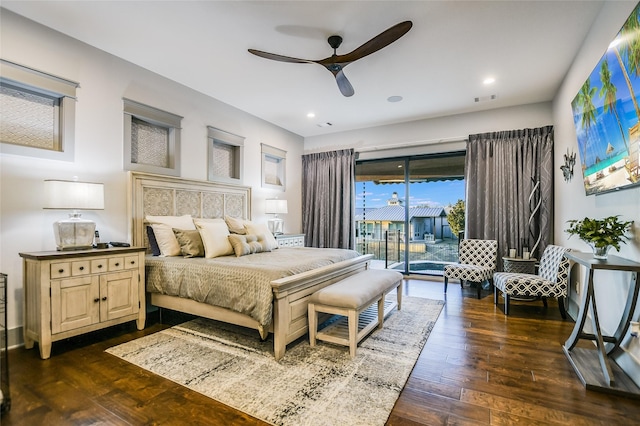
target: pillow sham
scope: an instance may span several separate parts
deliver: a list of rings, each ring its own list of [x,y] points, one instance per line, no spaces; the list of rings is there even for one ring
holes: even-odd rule
[[[203,242],[198,230],[183,230],[174,228],[173,231],[180,246],[181,253],[185,258],[200,257],[204,257],[205,253]]]
[[[195,219],[194,222],[199,232],[203,242],[205,255],[206,258],[213,258],[221,256],[229,255],[234,253],[233,248],[228,239],[229,231],[224,219]]]
[[[175,216],[159,216],[147,215],[144,220],[151,225],[161,256],[181,256],[180,246],[173,232],[173,228],[189,230],[195,230],[196,228],[191,215]]]
[[[147,236],[149,243],[149,247],[153,256],[160,256],[161,252],[154,234],[153,229],[150,225],[147,225],[146,228]]]
[[[225,221],[228,227],[229,231],[233,234],[239,234],[243,235],[247,233],[246,232],[245,225],[246,221],[242,219],[229,216],[225,216]]]
[[[229,234],[228,238],[233,248],[236,257],[257,253],[269,251],[266,246],[266,241],[262,235],[253,235],[245,234],[247,235]]]
[[[249,221],[245,222],[245,226],[247,234],[256,235],[263,235],[265,240],[267,251],[271,251],[278,248],[278,244],[275,238],[271,233],[268,228],[267,224],[257,224]]]

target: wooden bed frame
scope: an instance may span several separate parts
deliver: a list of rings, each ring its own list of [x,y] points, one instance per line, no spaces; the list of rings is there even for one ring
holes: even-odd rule
[[[284,355],[287,345],[308,332],[307,306],[310,295],[316,291],[346,277],[368,268],[372,255],[364,255],[291,276],[272,281],[273,299],[273,319],[270,326],[266,329],[249,316],[226,309],[183,298],[151,293],[151,305],[174,310],[255,329],[259,331],[261,338],[266,339],[270,331],[274,336],[274,355],[277,361]],[[189,214],[193,217],[210,218],[223,217],[227,215],[250,220],[251,202],[251,187],[133,172],[129,172],[129,213],[130,239],[134,246],[149,247],[144,221],[145,215],[180,215]]]

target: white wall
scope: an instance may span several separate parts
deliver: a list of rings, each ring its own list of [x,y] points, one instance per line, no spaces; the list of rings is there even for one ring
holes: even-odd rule
[[[466,139],[469,135],[499,130],[508,130],[539,127],[552,124],[551,103],[539,103],[465,114],[450,116],[426,120],[422,120],[312,137],[305,138],[304,147],[305,153],[327,151],[337,149],[354,148],[358,150],[368,151],[385,147],[398,147],[408,145],[421,145],[411,150],[422,153],[441,152],[445,150],[465,149],[465,144],[459,142]]]
[[[626,245],[622,243],[620,252],[610,251],[614,255],[640,262],[640,188],[631,189],[595,196],[586,196],[583,187],[579,162],[575,168],[574,178],[567,184],[559,172],[555,177],[555,239],[557,243],[579,251],[589,251],[588,246],[576,237],[569,239],[565,231],[568,219],[601,218],[613,215],[620,215],[622,220],[634,220],[634,239]],[[577,143],[571,108],[571,102],[602,56],[635,6],[636,2],[606,2],[601,12],[573,63],[553,102],[553,119],[555,126],[555,162],[558,166],[564,163],[563,155],[568,149],[572,152],[578,152]],[[620,316],[620,310],[626,302],[630,277],[629,273],[598,271],[594,277],[596,296],[599,318],[604,334],[611,334],[615,332]],[[632,364],[625,368],[640,385],[640,339],[628,339],[626,345],[631,356],[621,362]],[[584,270],[580,270],[581,276],[577,282],[578,288],[583,286]]]
[[[55,249],[52,223],[68,213],[63,211],[43,210],[43,180],[48,178],[67,179],[78,176],[80,180],[103,182],[105,186],[105,210],[85,212],[84,216],[96,221],[103,241],[127,241],[127,178],[123,166],[123,97],[183,116],[182,127],[181,176],[187,178],[207,180],[207,125],[245,137],[244,184],[253,187],[252,220],[267,221],[263,211],[263,199],[271,197],[287,198],[290,212],[285,216],[285,232],[298,233],[301,227],[301,192],[300,175],[303,138],[195,91],[21,17],[3,9],[0,18],[0,33],[2,58],[80,83],[76,108],[76,131],[75,160],[71,162],[55,161],[0,153],[0,270],[9,276],[8,299],[8,328],[13,329],[22,325],[22,262],[17,253]],[[287,151],[286,192],[261,189],[261,142]]]

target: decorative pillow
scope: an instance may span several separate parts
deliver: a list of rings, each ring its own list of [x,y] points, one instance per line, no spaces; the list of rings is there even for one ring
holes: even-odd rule
[[[146,228],[147,235],[151,252],[153,256],[160,256],[161,252],[154,234],[153,229],[149,224]]]
[[[257,224],[249,221],[245,222],[245,226],[247,234],[256,235],[263,235],[265,240],[266,246],[267,251],[271,251],[278,248],[278,244],[275,238],[271,233],[268,228],[266,224]]]
[[[223,219],[195,219],[194,221],[202,239],[206,258],[214,258],[220,256],[229,255],[234,253],[233,248],[227,237],[228,237],[229,233],[228,227]]]
[[[225,221],[228,227],[229,231],[233,234],[239,234],[243,235],[247,233],[246,232],[245,225],[246,221],[242,219],[229,216],[225,216]]]
[[[198,230],[182,230],[174,228],[173,231],[180,246],[181,253],[185,258],[198,257],[203,257],[205,254],[204,245]]]
[[[173,228],[188,230],[195,230],[196,228],[190,215],[178,216],[155,216],[147,215],[144,220],[152,226],[154,234],[156,240],[162,256],[181,256],[180,246],[173,232]]]
[[[240,257],[246,255],[268,251],[266,247],[266,241],[262,235],[257,236],[246,234],[248,235],[229,234],[228,238],[233,248],[236,257]]]

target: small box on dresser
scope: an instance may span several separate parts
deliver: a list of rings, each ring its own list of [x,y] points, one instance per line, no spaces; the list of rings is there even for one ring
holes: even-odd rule
[[[279,247],[305,247],[305,234],[279,234],[275,236]]]
[[[107,249],[72,251],[52,251],[25,253],[20,253],[24,264],[24,340],[26,349],[32,348],[35,341],[39,343],[40,355],[43,360],[50,357],[52,342],[136,319],[138,329],[143,330],[146,318],[145,297],[145,247],[131,247]]]

